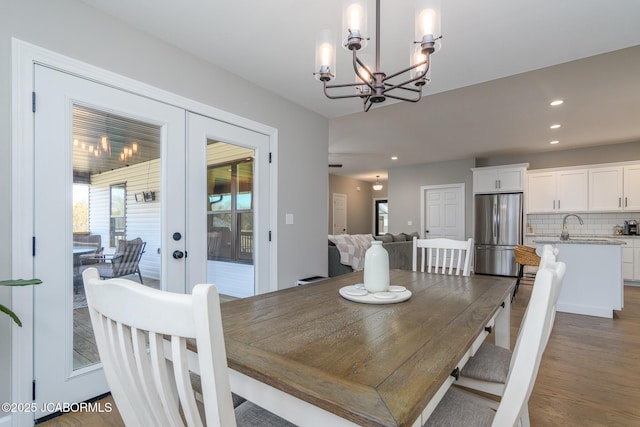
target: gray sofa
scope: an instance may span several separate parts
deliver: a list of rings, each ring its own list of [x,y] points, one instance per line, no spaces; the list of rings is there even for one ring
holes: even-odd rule
[[[392,269],[397,269],[412,270],[412,265],[413,235],[418,236],[417,232],[409,234],[402,233],[395,235],[388,233],[382,236],[376,236],[375,239],[383,241],[383,246],[387,251],[389,255],[389,267]],[[332,277],[348,273],[353,271],[352,267],[340,263],[340,254],[336,246],[329,240],[328,251],[328,276]]]

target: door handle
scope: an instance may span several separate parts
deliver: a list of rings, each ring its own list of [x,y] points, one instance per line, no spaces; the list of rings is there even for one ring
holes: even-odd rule
[[[184,252],[179,250],[175,250],[172,255],[174,259],[181,259],[186,256]]]

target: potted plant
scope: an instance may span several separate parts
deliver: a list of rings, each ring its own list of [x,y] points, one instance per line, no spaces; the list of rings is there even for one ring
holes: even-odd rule
[[[38,279],[32,279],[28,280],[20,279],[15,280],[6,280],[0,281],[0,286],[20,286],[37,285],[43,282]],[[15,313],[4,305],[0,304],[0,312],[7,314],[20,328],[22,325],[21,321]]]

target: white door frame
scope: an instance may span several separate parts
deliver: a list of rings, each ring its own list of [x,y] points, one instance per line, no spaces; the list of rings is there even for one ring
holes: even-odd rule
[[[33,278],[32,238],[34,234],[33,198],[28,196],[33,194],[34,118],[32,111],[32,94],[34,86],[33,66],[37,63],[110,86],[124,90],[260,133],[269,136],[272,155],[272,167],[270,177],[270,188],[272,199],[270,210],[270,229],[273,236],[277,236],[277,158],[278,131],[274,128],[189,99],[40,47],[12,38],[11,42],[12,54],[12,137],[11,147],[12,163],[11,186],[11,233],[11,278]],[[12,309],[20,314],[23,324],[22,329],[12,324],[11,337],[11,402],[32,402],[33,358],[33,286],[12,289]],[[270,279],[268,284],[263,284],[256,292],[261,293],[277,290],[277,238],[270,244]],[[11,426],[16,427],[33,426],[33,413],[23,412],[11,414]]]
[[[466,236],[466,219],[465,200],[466,196],[464,183],[458,183],[454,184],[420,186],[420,229],[419,234],[422,238],[426,238],[424,232],[426,225],[426,221],[427,219],[425,214],[426,208],[426,200],[425,195],[428,190],[450,188],[456,188],[462,193],[461,202],[461,207],[464,214],[461,225],[463,236]]]

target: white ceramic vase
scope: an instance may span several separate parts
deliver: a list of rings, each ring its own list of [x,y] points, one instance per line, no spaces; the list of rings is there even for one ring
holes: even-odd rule
[[[364,273],[364,286],[367,291],[372,293],[388,291],[389,287],[389,260],[388,253],[382,245],[382,241],[373,241],[370,248],[365,252]]]

